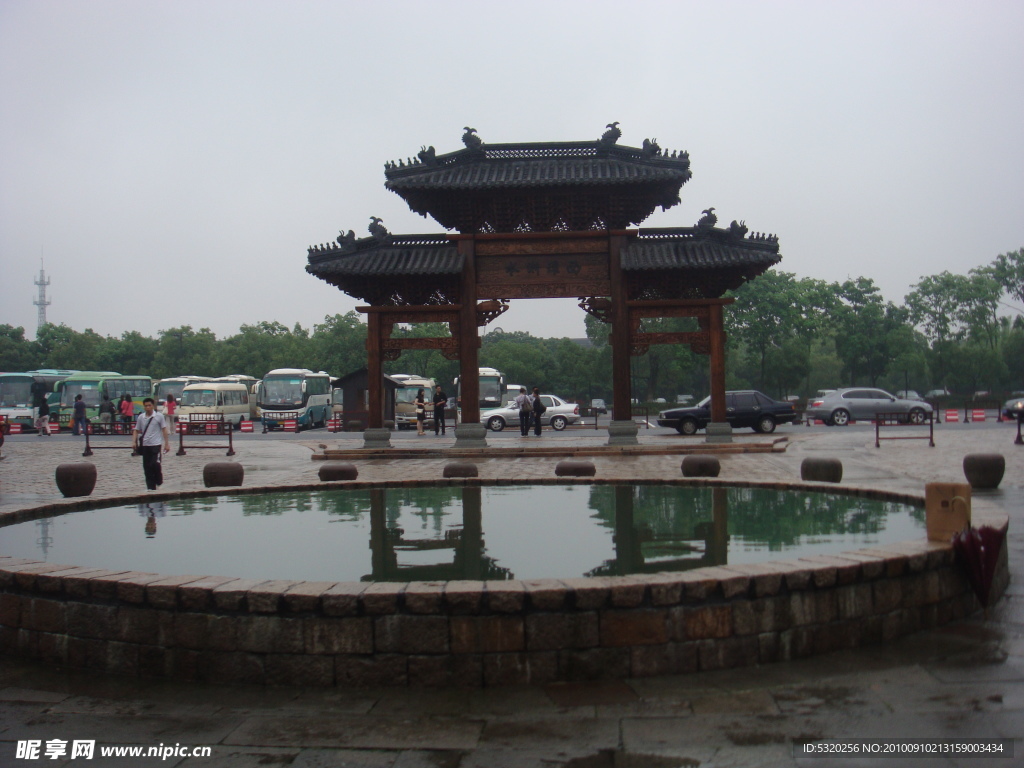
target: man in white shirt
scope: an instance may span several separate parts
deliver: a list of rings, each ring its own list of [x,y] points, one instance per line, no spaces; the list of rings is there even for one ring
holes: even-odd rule
[[[142,456],[144,473],[148,490],[156,490],[163,482],[160,448],[162,443],[165,454],[170,451],[170,443],[169,430],[164,415],[155,410],[155,404],[153,398],[145,398],[143,402],[144,410],[137,418],[133,433],[133,452]]]

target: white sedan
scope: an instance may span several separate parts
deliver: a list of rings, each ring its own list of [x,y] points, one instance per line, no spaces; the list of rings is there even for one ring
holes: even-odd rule
[[[560,431],[579,420],[579,406],[574,403],[569,403],[554,395],[542,394],[540,398],[546,409],[541,416],[542,425],[549,426],[555,430]],[[520,422],[520,412],[512,400],[503,407],[481,411],[481,422],[489,429],[496,432],[500,432],[507,426],[518,426]]]

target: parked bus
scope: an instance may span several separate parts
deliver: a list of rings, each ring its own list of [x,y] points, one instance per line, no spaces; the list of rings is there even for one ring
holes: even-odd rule
[[[259,407],[265,430],[284,428],[281,421],[296,420],[299,428],[310,428],[314,426],[324,426],[332,411],[330,375],[322,371],[316,372],[307,369],[283,368],[270,371],[264,376],[260,389]]]
[[[426,413],[432,416],[433,412],[433,398],[435,383],[433,379],[403,374],[390,376],[401,381],[401,386],[395,390],[395,422],[398,429],[407,429],[416,426],[415,398],[419,389],[423,388],[426,407]]]
[[[114,372],[83,371],[70,376],[57,384],[59,395],[59,422],[62,427],[70,426],[73,415],[73,407],[76,395],[81,394],[86,405],[86,417],[91,420],[97,419],[99,406],[105,394],[117,406],[123,395],[127,394],[131,396],[133,404],[133,411],[136,416],[143,411],[142,399],[153,396],[153,382],[149,376],[135,375],[124,375]]]
[[[48,402],[55,406],[57,401],[55,390],[56,384],[77,372],[68,370],[42,369],[26,372],[13,372],[0,374],[0,415],[4,416],[7,424],[18,424],[24,429],[34,428],[34,410],[41,398],[46,397]]]
[[[505,388],[504,375],[494,368],[478,368],[479,382],[479,407],[483,409],[500,407],[503,403],[503,399],[505,395]],[[459,405],[461,406],[461,390],[459,376],[454,381]]]
[[[168,395],[173,395],[176,401],[180,402],[184,388],[189,384],[201,382],[210,381],[211,377],[187,375],[172,377],[159,380],[155,385],[153,398],[156,402],[156,407],[159,412],[164,412],[166,400]]]
[[[231,381],[241,383],[245,385],[249,393],[249,400],[250,410],[248,418],[253,419],[258,418],[259,414],[258,402],[262,380],[249,375],[239,374],[233,374],[213,379],[216,381]]]
[[[249,388],[244,381],[218,379],[202,382],[194,382],[185,386],[175,415],[179,422],[189,422],[192,414],[217,414],[238,429],[242,421],[250,419],[250,397]]]

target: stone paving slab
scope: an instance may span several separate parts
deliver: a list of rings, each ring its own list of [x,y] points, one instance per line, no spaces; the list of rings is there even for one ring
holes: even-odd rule
[[[371,749],[405,749],[470,750],[475,748],[484,725],[483,721],[436,717],[405,718],[398,719],[381,716],[338,716],[324,717],[249,717],[224,739],[223,743],[229,745],[340,747]]]

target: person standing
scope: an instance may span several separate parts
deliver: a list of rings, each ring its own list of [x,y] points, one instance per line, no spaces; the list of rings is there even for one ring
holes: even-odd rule
[[[414,406],[416,414],[417,424],[417,434],[421,436],[425,434],[424,430],[425,410],[425,393],[423,388],[419,388],[414,401]]]
[[[515,399],[516,406],[519,410],[519,416],[521,437],[528,437],[532,418],[532,406],[530,398],[525,387],[520,387],[519,394]]]
[[[109,424],[115,420],[116,414],[116,409],[114,403],[110,400],[108,395],[104,394],[98,410],[101,424]]]
[[[119,408],[122,422],[126,425],[130,425],[134,417],[134,404],[130,394],[125,394],[122,398]]]
[[[167,423],[170,430],[174,430],[176,404],[176,400],[173,394],[168,394],[165,401],[165,409],[164,411]]]
[[[73,406],[73,414],[72,435],[85,435],[87,430],[86,407],[82,394],[76,394]]]
[[[444,435],[446,431],[445,414],[448,398],[446,394],[442,389],[441,385],[437,384],[435,390],[433,397],[433,403],[434,425],[435,437],[439,434]]]
[[[531,399],[532,412],[535,435],[540,437],[542,428],[541,421],[542,415],[546,408],[542,402],[539,387],[534,387]]]
[[[166,420],[163,414],[156,412],[153,398],[144,398],[143,403],[144,410],[137,418],[133,432],[133,452],[142,456],[143,469],[148,490],[156,490],[163,482],[161,456],[161,444],[165,453],[170,452],[170,438]]]
[[[45,435],[50,437],[49,422],[49,408],[45,395],[40,401],[36,412],[35,427],[37,431],[37,436]]]

